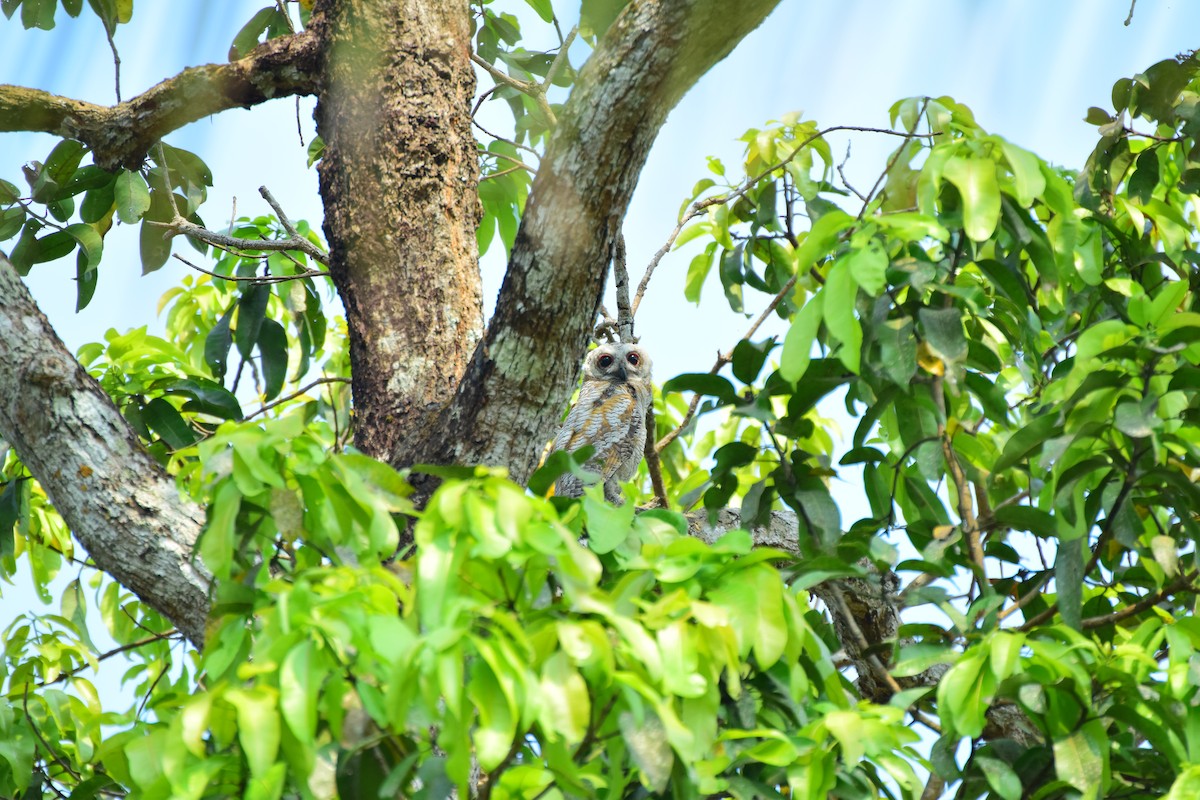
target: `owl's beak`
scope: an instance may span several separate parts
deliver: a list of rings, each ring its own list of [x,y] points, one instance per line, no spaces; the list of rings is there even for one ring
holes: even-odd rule
[[[618,365],[615,375],[617,379],[623,382],[627,382],[627,373],[624,361],[620,361]]]

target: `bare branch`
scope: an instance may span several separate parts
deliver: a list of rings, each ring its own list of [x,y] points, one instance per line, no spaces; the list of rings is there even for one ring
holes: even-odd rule
[[[179,491],[173,478],[148,454],[110,399],[62,344],[6,257],[0,254],[0,436],[9,441],[100,570],[104,571],[170,620],[197,648],[203,645],[211,576],[193,559],[193,549],[204,522],[204,511]]]
[[[188,68],[128,101],[109,107],[58,96],[41,90],[0,84],[0,132],[39,131],[82,141],[90,147],[94,162],[105,169],[138,168],[152,145],[171,132],[191,122],[232,108],[253,106],[275,97],[314,93],[316,89],[315,68],[320,42],[309,30],[267,41],[242,59],[231,63]]]
[[[248,420],[282,404],[295,399],[305,394],[313,388],[319,385],[337,383],[343,383],[347,384],[351,383],[351,379],[339,376],[327,376],[315,380],[294,392],[263,405],[259,409],[244,418]]]
[[[633,343],[637,341],[633,334],[634,321],[629,298],[629,281],[626,263],[626,253],[625,240],[623,234],[618,234],[613,249],[613,268],[617,307],[617,324],[621,342]]]

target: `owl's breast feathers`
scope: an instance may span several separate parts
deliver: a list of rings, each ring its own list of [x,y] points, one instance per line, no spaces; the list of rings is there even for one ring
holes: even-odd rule
[[[600,466],[605,477],[612,475],[622,459],[622,454],[616,445],[627,437],[644,417],[637,413],[638,400],[635,388],[630,383],[614,381],[595,381],[585,383],[578,401],[572,409],[554,444],[553,450],[573,451],[585,445],[593,445],[597,449],[590,462]]]

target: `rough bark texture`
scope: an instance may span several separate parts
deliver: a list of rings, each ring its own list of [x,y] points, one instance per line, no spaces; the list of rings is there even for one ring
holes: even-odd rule
[[[430,439],[405,441],[393,463],[425,461],[508,466],[515,480],[524,481],[532,470],[573,388],[602,291],[610,253],[646,156],[669,111],[696,80],[723,57],[777,5],[778,0],[744,0],[733,14],[725,0],[634,0],[616,20],[582,70],[539,167],[498,300],[496,314],[473,358],[445,421],[434,427]]]
[[[274,97],[315,93],[315,60],[319,43],[310,31],[268,41],[242,59],[232,63],[189,68],[128,101],[109,107],[66,98],[26,87],[0,85],[0,131],[39,131],[79,140],[91,147],[94,163],[106,169],[140,167],[150,147],[167,134],[187,124],[226,109],[256,105]]]
[[[210,576],[191,559],[194,545],[204,523],[204,511],[178,491],[174,480],[142,449],[135,435],[106,394],[61,343],[7,258],[0,253],[0,436],[10,442],[97,566],[166,617],[198,648],[203,645]]]
[[[437,411],[451,399],[483,328],[480,278],[475,235],[480,212],[477,196],[478,158],[469,115],[476,80],[469,58],[470,34],[468,5],[460,0],[331,0],[312,24],[326,42],[316,120],[327,149],[319,168],[332,275],[347,311],[356,417],[355,445],[366,453],[388,461],[403,439],[413,437],[430,425]]]

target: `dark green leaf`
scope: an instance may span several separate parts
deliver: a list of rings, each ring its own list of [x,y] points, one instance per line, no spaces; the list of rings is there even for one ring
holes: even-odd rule
[[[142,410],[142,417],[149,428],[161,437],[166,444],[174,450],[186,448],[196,441],[197,435],[180,414],[171,404],[161,398],[156,398],[145,405]]]
[[[1013,434],[1006,443],[1000,457],[993,466],[993,475],[999,474],[1025,458],[1034,451],[1039,449],[1046,440],[1060,434],[1062,429],[1057,420],[1057,414],[1048,413],[1032,420]]]
[[[230,324],[236,305],[231,305],[221,317],[206,338],[205,347],[205,360],[215,378],[219,381],[223,379],[226,373],[228,356],[232,343]]]
[[[20,230],[25,220],[25,210],[20,206],[14,206],[8,209],[0,210],[0,241],[4,241],[10,238]]]
[[[21,195],[17,187],[13,184],[0,178],[0,204],[10,204],[15,202],[19,199]]]
[[[0,559],[9,557],[13,554],[15,546],[14,529],[18,522],[28,511],[28,480],[20,479],[15,479],[8,482],[0,494]]]
[[[96,267],[91,265],[85,249],[81,246],[77,256],[76,280],[77,284],[77,312],[85,308],[90,302],[94,294],[98,279],[98,271]]]
[[[732,355],[732,370],[735,377],[747,385],[753,383],[758,376],[769,354],[774,347],[775,343],[774,339],[769,339],[756,343],[743,339],[735,345]]]
[[[1128,192],[1130,197],[1144,203],[1149,201],[1160,181],[1159,162],[1157,150],[1152,148],[1142,152],[1137,159],[1137,165],[1128,182]]]
[[[270,6],[258,10],[235,36],[228,54],[229,61],[235,61],[241,59],[257,46],[259,38],[275,20],[279,13],[276,7]]]
[[[288,346],[286,333],[282,325],[270,318],[264,318],[257,341],[258,348],[261,356],[261,365],[264,382],[264,400],[269,401],[278,396],[286,379],[288,362]]]
[[[963,329],[961,314],[957,308],[951,307],[942,309],[922,308],[918,312],[924,336],[929,345],[948,363],[957,363],[966,359],[969,349]]]
[[[52,261],[67,255],[75,249],[76,242],[72,235],[66,231],[56,231],[38,240],[36,249],[33,256],[32,263],[42,263]]]
[[[231,420],[239,420],[244,416],[237,398],[220,384],[203,378],[189,378],[172,382],[165,389],[166,394],[179,394],[191,399],[182,406],[184,411],[205,414]]]
[[[270,294],[269,286],[256,284],[251,284],[244,288],[238,307],[237,327],[234,332],[234,341],[242,358],[249,358],[258,340],[263,323]]]
[[[735,404],[739,400],[733,385],[728,379],[717,375],[692,373],[677,376],[664,383],[662,389],[663,393],[691,391],[698,394],[716,397],[721,405]]]

